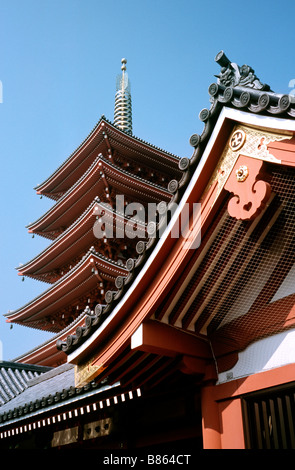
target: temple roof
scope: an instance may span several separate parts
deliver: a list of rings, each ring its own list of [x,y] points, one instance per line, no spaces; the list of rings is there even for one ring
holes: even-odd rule
[[[98,286],[99,282],[103,280],[104,276],[108,280],[114,282],[117,277],[121,275],[126,275],[127,271],[123,266],[108,259],[97,253],[93,249],[89,251],[81,260],[81,261],[60,279],[50,286],[50,288],[22,307],[5,315],[7,321],[21,324],[54,332],[61,330],[60,325],[50,320],[53,314],[58,314],[61,309],[67,305],[81,304],[79,298]]]
[[[260,83],[251,67],[245,66],[240,67],[231,63],[219,54],[216,61],[222,64],[222,73],[218,78],[218,82],[209,86],[209,92],[211,105],[209,109],[203,109],[199,116],[204,123],[204,129],[201,135],[195,134],[190,138],[190,142],[194,149],[191,159],[183,158],[179,161],[180,177],[174,178],[170,181],[169,191],[172,198],[170,202],[180,204],[186,191],[189,191],[193,175],[198,184],[198,195],[201,195],[208,182],[204,178],[204,174],[213,171],[216,161],[208,166],[204,153],[212,135],[216,136],[215,127],[218,119],[222,117],[223,111],[225,117],[222,124],[226,130],[224,137],[219,135],[217,144],[210,144],[219,146],[225,144],[230,129],[226,128],[225,119],[230,110],[234,111],[231,115],[232,122],[240,120],[251,123],[251,116],[276,118],[276,124],[279,120],[294,119],[295,115],[295,105],[288,95],[283,95],[272,92],[268,86]],[[83,344],[89,345],[91,341],[91,336],[102,330],[103,323],[106,318],[114,318],[128,293],[140,283],[142,268],[149,265],[152,253],[157,254],[157,243],[160,237],[152,237],[146,242],[139,242],[137,248],[137,258],[128,260],[127,266],[128,274],[118,275],[117,290],[108,294],[108,301],[103,304],[98,304],[95,315],[86,315],[85,322],[88,332],[87,336],[72,334],[63,340],[58,340],[58,348],[73,358],[73,352],[83,349]],[[202,158],[208,171],[202,171],[198,164]],[[259,125],[267,127],[270,122],[262,118]],[[56,176],[62,173],[64,165],[57,171]],[[161,228],[159,224],[156,231],[158,235]],[[284,133],[284,125],[278,124]],[[117,129],[113,130],[117,136]],[[108,128],[112,130],[112,125]],[[51,177],[55,179],[55,174]]]
[[[197,250],[184,250],[182,240],[172,240],[169,236],[175,217],[161,239],[159,235],[161,224],[157,225],[156,236],[137,244],[137,257],[129,259],[126,264],[127,271],[118,274],[115,283],[116,290],[107,292],[105,303],[98,304],[93,312],[85,313],[84,328],[79,324],[79,333],[73,331],[72,324],[64,330],[57,343],[58,350],[67,355],[70,362],[78,364],[93,352],[93,343],[100,353],[105,345],[110,348],[101,355],[109,365],[111,356],[115,360],[100,377],[109,376],[115,381],[119,377],[124,379],[126,385],[133,383],[134,377],[146,374],[142,380],[147,381],[153,377],[160,381],[164,376],[179,366],[179,357],[172,356],[159,357],[155,354],[130,348],[130,340],[145,317],[126,319],[136,304],[144,301],[141,297],[152,289],[152,280],[156,277],[162,264],[167,261],[171,276],[166,278],[162,287],[167,297],[156,300],[156,304],[144,306],[152,315],[146,327],[159,329],[162,341],[179,327],[189,307],[196,298],[202,311],[218,289],[224,292],[217,270],[219,261],[226,270],[236,274],[230,262],[232,240],[225,238],[231,230],[240,231],[241,250],[234,254],[238,262],[249,236],[256,228],[255,222],[241,224],[235,220],[231,221],[226,213],[224,201],[228,202],[229,195],[225,197],[221,187],[218,201],[209,198],[208,207],[203,207],[205,221],[204,228],[206,234],[201,257]],[[295,104],[288,95],[276,94],[258,80],[252,68],[231,63],[221,52],[215,60],[223,67],[217,81],[209,87],[211,107],[201,111],[199,117],[204,123],[204,129],[201,135],[194,134],[189,141],[194,148],[192,158],[183,158],[179,161],[180,177],[172,179],[169,188],[172,198],[169,203],[179,203],[179,212],[187,201],[199,201],[206,189],[220,157],[220,149],[224,147],[237,123],[269,129],[281,130],[281,139],[287,136],[286,123],[290,121],[288,139],[294,134]],[[206,360],[209,348],[204,335],[214,319],[207,310],[205,317],[194,318],[188,314],[183,325],[188,344],[192,342],[200,346],[202,356]],[[53,190],[68,164],[75,166],[73,160],[81,157],[83,150],[82,145],[43,185],[41,191]],[[275,223],[280,213],[275,197],[260,216]],[[203,280],[210,278],[211,268],[214,272],[208,296],[196,297]],[[115,333],[129,338],[120,349],[115,350]],[[51,394],[46,403],[52,402],[52,394],[57,392],[60,398],[60,384],[53,383]],[[69,374],[69,386],[74,394],[72,368],[63,371]],[[225,241],[221,251],[217,234],[221,230]],[[171,274],[180,266],[185,266],[185,270],[179,273],[176,280]],[[35,390],[34,397],[39,400],[45,390]],[[28,399],[23,395],[20,405],[23,409]],[[178,259],[173,261],[171,251],[174,247]],[[260,227],[255,233],[259,243],[261,239]],[[290,141],[282,143],[287,154]],[[15,317],[19,312],[13,312],[8,318]],[[221,298],[217,297],[215,309]],[[13,403],[5,411],[12,410]],[[199,319],[198,330],[194,327]],[[91,382],[88,387],[98,386]],[[250,327],[255,330],[254,322]],[[213,206],[212,215],[208,216]],[[277,163],[275,156],[272,160]]]
[[[151,167],[170,175],[179,173],[178,165],[179,157],[150,144],[136,137],[130,135],[121,130],[108,121],[103,115],[94,128],[77,149],[41,184],[36,187],[37,194],[43,194],[52,198],[57,199],[72,186],[76,183],[93,162],[99,153],[105,153],[112,157],[114,151],[128,156],[139,163],[144,163]]]
[[[189,141],[194,148],[193,157],[180,159],[179,166],[182,170],[182,175],[180,179],[171,181],[170,189],[173,194],[172,202],[179,204],[184,204],[183,195],[187,194],[188,200],[193,196],[188,194],[192,188],[192,177],[196,185],[194,191],[193,200],[199,200],[208,183],[208,177],[216,167],[217,161],[207,162],[208,151],[217,155],[220,145],[224,146],[236,122],[244,122],[250,125],[259,125],[262,129],[267,127],[281,129],[282,136],[286,131],[286,120],[293,120],[295,116],[295,105],[288,95],[277,94],[271,91],[269,86],[261,84],[251,67],[245,66],[240,67],[225,60],[225,66],[221,57],[225,58],[220,53],[215,60],[222,63],[222,73],[218,78],[218,82],[209,87],[211,107],[200,112],[200,118],[204,123],[204,129],[201,135],[194,134]],[[125,285],[123,281],[114,298],[113,302],[99,309],[109,320],[105,329],[95,321],[93,327],[93,338],[107,338],[111,333],[110,326],[117,316],[122,324],[123,314],[127,315],[127,309],[133,293],[147,275],[148,270],[152,271],[152,263],[160,263],[159,251],[163,249],[164,242],[168,247],[166,253],[172,247],[167,231],[166,240],[162,240],[159,247],[157,243],[159,238],[152,238],[146,243],[141,242],[138,246],[138,258],[129,261],[129,282]],[[69,360],[76,363],[83,359],[85,352],[90,353],[91,349],[91,338],[86,341],[82,339],[73,341],[58,342],[57,347],[70,355]],[[276,118],[272,123],[267,117]],[[219,118],[218,127],[218,132],[215,127]],[[215,141],[209,139],[214,134]],[[203,163],[201,168],[199,165],[201,158]],[[222,125],[225,132],[220,131]],[[161,227],[157,226],[157,234]],[[131,331],[131,323],[129,323],[129,331]],[[227,80],[223,77],[227,76]]]
[[[18,397],[24,390],[28,388],[29,381],[35,378],[39,377],[50,369],[49,367],[45,367],[12,362],[6,361],[0,361],[0,410],[5,409],[1,407],[11,401],[16,397]],[[8,407],[9,409],[12,403],[8,403]]]
[[[1,415],[10,410],[16,408],[20,409],[26,404],[28,405],[49,395],[53,395],[57,393],[69,388],[74,385],[73,380],[73,366],[69,365],[65,365],[54,369],[48,370],[45,375],[33,377],[28,381],[26,389],[20,394],[10,403],[6,406],[1,407],[0,410]]]
[[[54,206],[50,209],[36,221],[27,227],[30,233],[37,233],[45,237],[52,239],[56,238],[60,233],[77,219],[93,200],[97,196],[101,197],[106,192],[109,197],[106,201],[110,201],[112,205],[112,189],[119,192],[131,200],[135,200],[143,203],[152,202],[160,202],[162,199],[168,201],[171,197],[169,190],[132,174],[105,160],[105,158],[100,154],[94,161],[88,169],[74,185],[58,200]]]
[[[118,220],[118,224],[124,224],[124,230],[128,237],[128,232],[131,228],[130,218],[127,218],[124,214],[117,211],[115,212],[109,204],[101,202],[99,198],[95,198],[94,200],[80,216],[46,248],[34,258],[30,261],[17,268],[21,276],[25,275],[31,277],[47,282],[54,282],[63,275],[62,271],[67,264],[75,264],[73,260],[77,257],[77,252],[81,256],[86,253],[93,244],[97,241],[94,232],[94,225],[98,217],[103,213],[103,218],[104,222],[109,224],[111,230],[115,233],[115,226]],[[146,237],[146,225],[138,221],[137,229],[142,231],[142,237]],[[119,242],[126,243],[122,240],[117,239],[117,244],[119,249]]]
[[[32,378],[28,380],[26,388],[18,395],[9,402],[0,407],[0,429],[7,425],[14,426],[19,431],[18,423],[30,418],[32,427],[54,423],[56,419],[60,419],[59,413],[64,409],[64,406],[71,404],[71,411],[62,414],[62,419],[65,419],[65,415],[71,417],[73,413],[82,414],[90,412],[90,405],[92,399],[95,402],[94,409],[96,409],[96,404],[102,408],[111,404],[121,403],[139,396],[137,391],[121,391],[119,382],[110,386],[106,381],[99,383],[93,382],[79,388],[75,387],[75,375],[74,366],[65,364],[51,370],[44,368],[45,372],[38,377]],[[43,413],[46,413],[46,420],[42,421]],[[48,419],[48,412],[52,414]]]

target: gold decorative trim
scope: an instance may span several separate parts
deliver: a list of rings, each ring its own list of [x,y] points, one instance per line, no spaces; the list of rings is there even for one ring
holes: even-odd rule
[[[292,138],[293,134],[281,134],[238,124],[235,127],[225,146],[214,172],[208,185],[207,190],[217,181],[217,185],[216,200],[229,176],[240,154],[240,152],[231,148],[231,143],[235,134],[236,136],[239,131],[241,136],[245,134],[244,140],[242,145],[239,149],[243,147],[242,154],[253,158],[257,158],[266,161],[279,164],[282,162],[271,154],[267,148],[267,145],[271,142],[281,141]]]
[[[100,366],[96,366],[92,365],[94,359],[90,359],[92,360],[85,362],[87,363],[76,365],[75,368],[75,386],[77,387],[81,387],[87,384],[92,381],[95,377],[102,373],[105,369],[105,367],[101,365]]]
[[[247,166],[245,165],[243,165],[239,167],[237,171],[236,169],[236,177],[238,182],[242,182],[245,181],[249,174],[249,171]]]

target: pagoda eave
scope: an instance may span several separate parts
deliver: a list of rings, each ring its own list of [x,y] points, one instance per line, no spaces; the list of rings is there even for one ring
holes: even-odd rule
[[[124,154],[130,152],[130,156],[142,162],[146,160],[153,166],[156,165],[160,170],[165,171],[170,178],[179,174],[178,165],[180,158],[170,153],[158,148],[122,131],[102,117],[92,131],[84,141],[68,158],[49,178],[35,188],[38,194],[47,196],[57,200],[82,176],[83,172],[87,170],[87,166],[91,165],[98,153],[104,153],[111,154],[115,151],[124,149]],[[112,139],[111,148],[108,140],[109,136]]]
[[[106,203],[112,205],[116,204],[115,194],[112,191],[113,189],[117,194],[122,195],[132,202],[136,201],[145,205],[151,202],[157,203],[163,200],[167,202],[171,199],[172,195],[168,190],[152,184],[145,180],[134,176],[122,170],[106,161],[102,156],[99,156],[89,170],[77,184],[45,214],[34,223],[27,227],[31,233],[35,233],[52,239],[55,238],[78,217],[97,196],[102,199],[103,195]]]
[[[81,144],[55,172],[35,188],[37,194],[49,196],[49,194],[60,192],[64,193],[69,190],[70,187],[78,181],[83,174],[92,164],[100,150],[100,144],[104,143],[104,140],[102,132],[103,119],[101,118],[92,131]],[[94,151],[95,157],[93,154]]]
[[[51,243],[52,244],[31,261],[17,268],[20,276],[29,276],[47,282],[54,282],[53,280],[62,277],[62,272],[67,264],[76,264],[72,261],[77,257],[76,253],[85,254],[91,246],[96,245],[100,239],[103,243],[103,230],[97,233],[95,229],[95,224],[99,223],[100,218],[103,216],[104,230],[118,236],[121,236],[117,243],[119,248],[126,238],[128,238],[129,226],[131,231],[132,224],[128,218],[124,217],[125,214],[115,213],[109,205],[101,203],[97,197],[79,219],[73,223],[70,227]],[[141,232],[142,239],[146,237],[146,226],[142,224],[138,223],[137,232]],[[123,227],[117,235],[118,227]]]
[[[28,304],[14,312],[6,314],[7,321],[21,324],[33,327],[39,329],[45,329],[48,331],[56,332],[62,329],[58,321],[58,315],[52,326],[49,319],[58,314],[67,305],[73,306],[73,310],[77,309],[77,312],[84,304],[78,299],[87,296],[89,292],[99,288],[100,283],[114,283],[117,276],[126,276],[128,273],[125,268],[94,253],[90,252],[81,262],[48,289]],[[72,315],[77,316],[78,312]],[[80,303],[81,307],[77,308]]]
[[[42,344],[39,345],[33,349],[20,356],[14,359],[17,362],[32,364],[36,364],[46,366],[55,367],[66,362],[66,358],[64,353],[56,348],[56,342],[60,339],[66,341],[67,335],[76,335],[77,328],[81,327],[85,324],[85,320],[86,314],[82,313],[79,317],[67,327]]]

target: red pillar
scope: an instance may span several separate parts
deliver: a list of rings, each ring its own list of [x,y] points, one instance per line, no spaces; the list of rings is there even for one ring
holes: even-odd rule
[[[241,401],[239,397],[231,397],[217,402],[218,389],[218,385],[203,386],[201,396],[202,420],[203,446],[204,449],[245,449],[244,433],[243,424],[243,419],[241,405]]]
[[[215,400],[215,386],[208,385],[202,388],[201,397],[202,421],[203,445],[203,449],[221,449],[221,441],[219,409],[217,402]]]
[[[221,443],[221,449],[245,449],[245,445],[242,410],[240,398],[234,398],[219,403],[219,410],[220,420],[222,424]]]

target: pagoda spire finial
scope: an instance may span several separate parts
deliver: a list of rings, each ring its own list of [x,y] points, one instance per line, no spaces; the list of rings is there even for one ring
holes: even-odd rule
[[[120,129],[127,133],[132,134],[132,106],[131,97],[130,82],[126,70],[126,66],[127,60],[123,57],[121,61],[122,65],[121,68],[122,74],[117,76],[116,91],[115,99],[114,120],[114,124]]]
[[[126,71],[126,66],[127,60],[124,58],[122,58],[121,63],[124,65],[121,66],[121,70],[124,71]]]

